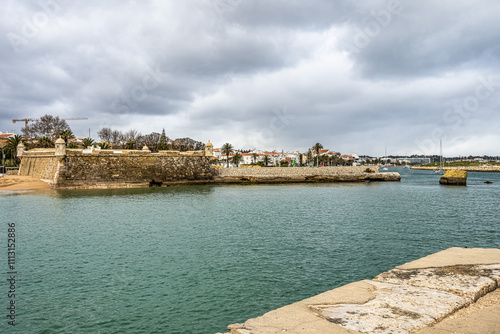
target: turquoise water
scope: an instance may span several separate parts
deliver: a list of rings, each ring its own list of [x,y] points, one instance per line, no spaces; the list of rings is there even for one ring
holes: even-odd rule
[[[238,186],[184,186],[164,188],[6,193],[0,196],[1,227],[0,234],[0,272],[7,273],[7,223],[16,223],[16,327],[7,326],[8,282],[4,279],[0,285],[0,310],[5,310],[1,317],[0,332],[39,333],[213,333],[224,330],[227,325],[261,315],[268,311],[353,281],[370,278],[395,266],[452,246],[483,247],[500,247],[500,173],[469,173],[468,187],[439,186],[439,176],[432,172],[400,169],[403,181],[386,183]],[[484,184],[487,179],[495,183]]]

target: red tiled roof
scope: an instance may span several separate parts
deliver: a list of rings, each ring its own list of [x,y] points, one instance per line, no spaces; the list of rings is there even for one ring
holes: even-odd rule
[[[0,134],[0,139],[6,139],[10,137],[16,135],[12,133],[2,133],[4,134]]]

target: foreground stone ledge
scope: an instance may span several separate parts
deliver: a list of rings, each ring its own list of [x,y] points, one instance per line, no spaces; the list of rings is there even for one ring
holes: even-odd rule
[[[341,333],[409,333],[429,327],[474,302],[479,298],[500,287],[500,249],[479,249],[451,248],[398,267],[372,279],[353,283],[267,313],[260,317],[248,320],[242,324],[235,324],[228,327],[231,334],[261,334],[284,333],[304,334]],[[496,326],[497,322],[493,321],[490,326]]]

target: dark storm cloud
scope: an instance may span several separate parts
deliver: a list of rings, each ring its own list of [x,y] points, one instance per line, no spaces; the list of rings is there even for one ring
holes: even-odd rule
[[[500,93],[499,56],[500,24],[497,17],[500,5],[493,1],[420,1],[400,0],[360,2],[315,0],[309,1],[220,0],[174,1],[84,1],[47,0],[43,1],[6,2],[0,23],[0,93],[1,131],[20,130],[20,126],[11,124],[11,118],[39,117],[47,113],[63,117],[89,117],[88,121],[70,123],[77,135],[95,134],[103,126],[126,130],[134,128],[143,133],[160,132],[164,126],[170,136],[210,140],[218,146],[227,141],[238,147],[271,149],[304,150],[319,141],[326,147],[348,153],[383,155],[384,146],[392,153],[436,153],[440,138],[446,140],[450,154],[488,153],[495,154],[491,138],[496,138],[500,124],[497,113]]]

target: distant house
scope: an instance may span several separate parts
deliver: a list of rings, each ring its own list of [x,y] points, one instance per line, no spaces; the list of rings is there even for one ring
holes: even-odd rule
[[[2,148],[6,146],[8,142],[8,139],[15,136],[17,134],[11,133],[4,133],[0,132],[0,148]]]

